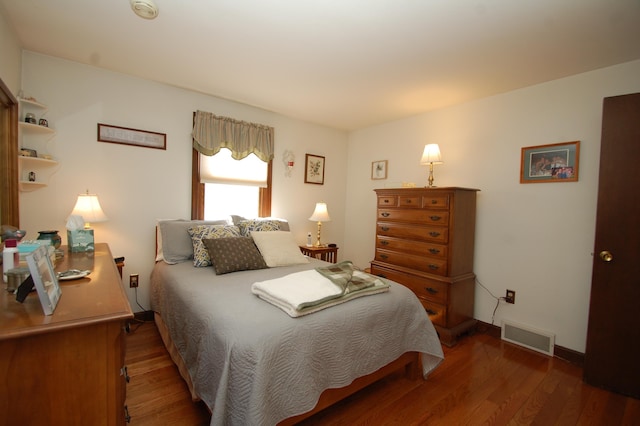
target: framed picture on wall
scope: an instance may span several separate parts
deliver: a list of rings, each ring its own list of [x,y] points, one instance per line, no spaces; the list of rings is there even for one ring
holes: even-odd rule
[[[311,154],[306,154],[305,159],[305,183],[318,184],[322,185],[324,183],[324,179],[325,157]]]
[[[540,183],[563,182],[571,182],[578,181],[579,151],[580,141],[573,141],[561,143],[527,147],[521,148],[521,160],[520,183]]]
[[[376,161],[372,162],[371,171],[371,179],[374,180],[387,179],[387,172],[388,160],[382,160],[380,161]]]

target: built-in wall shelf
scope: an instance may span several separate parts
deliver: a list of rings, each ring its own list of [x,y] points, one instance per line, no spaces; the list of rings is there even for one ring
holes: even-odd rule
[[[47,186],[47,183],[53,173],[57,170],[58,162],[50,158],[47,147],[48,142],[55,136],[56,132],[50,125],[47,120],[46,125],[36,124],[25,121],[27,114],[31,113],[35,116],[36,123],[40,123],[48,109],[47,106],[34,100],[26,99],[19,99],[19,127],[20,150],[30,150],[33,156],[23,155],[19,155],[18,158],[19,187],[22,192],[29,192]],[[47,157],[43,159],[43,154]]]

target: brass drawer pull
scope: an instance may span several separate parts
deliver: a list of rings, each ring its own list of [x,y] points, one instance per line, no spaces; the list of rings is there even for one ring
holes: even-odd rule
[[[387,232],[385,231],[389,231],[389,227],[381,227],[381,230]]]
[[[381,216],[385,217],[385,218],[390,216],[390,213],[388,212],[385,212],[381,213]]]
[[[431,231],[430,233],[429,231],[429,235],[432,237],[437,237],[441,235],[440,232],[435,231]]]
[[[430,247],[429,252],[432,254],[436,254],[440,253],[440,250],[439,249],[431,248]]]
[[[432,205],[438,204],[438,203],[437,199],[432,199],[431,202]]]
[[[425,291],[426,291],[431,294],[434,295],[432,294],[437,294],[439,291],[433,288],[429,287],[425,287]]]
[[[380,257],[383,259],[387,259],[388,257],[389,256],[385,254],[381,254]]]
[[[379,243],[382,245],[389,245],[389,242],[385,240],[383,240]]]
[[[434,264],[430,264],[428,265],[429,269],[434,270],[440,269],[439,268],[439,266]]]
[[[130,377],[128,374],[128,370],[126,366],[123,366],[120,371],[120,375],[124,376],[126,383],[129,383],[130,381]]]
[[[384,201],[383,202],[388,204],[389,202],[389,200],[388,199],[384,199]]]
[[[441,216],[433,215],[435,216],[430,216],[430,219],[433,221],[439,221],[441,218]]]
[[[437,312],[427,308],[425,308],[425,309],[429,316],[433,316],[437,314]]]

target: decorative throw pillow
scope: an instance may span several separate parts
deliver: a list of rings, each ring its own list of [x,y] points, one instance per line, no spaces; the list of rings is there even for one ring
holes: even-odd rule
[[[267,266],[274,267],[291,265],[309,263],[308,258],[303,255],[290,232],[280,231],[270,232],[252,231],[251,236],[263,257]]]
[[[235,226],[231,225],[198,225],[200,226],[189,227],[188,232],[192,239],[193,249],[193,262],[195,267],[203,267],[210,266],[211,262],[208,251],[203,242],[204,239],[209,239],[229,237],[239,237],[240,235],[239,229]]]
[[[278,222],[279,230],[284,231],[290,231],[289,222],[285,219],[273,217],[265,217],[263,218],[254,218],[251,220],[264,221],[274,221]],[[249,219],[242,216],[234,215],[230,215],[231,218],[234,225],[238,226],[240,222],[245,221]]]
[[[268,268],[261,254],[250,237],[230,237],[228,238],[204,239],[203,241],[207,249],[216,274],[219,275],[237,271],[261,269]]]
[[[193,258],[193,247],[192,240],[188,232],[188,228],[198,225],[231,225],[227,220],[201,221],[197,221],[177,219],[178,220],[158,220],[156,231],[156,240],[157,248],[156,261],[163,260],[169,264],[176,264]]]
[[[238,226],[241,235],[247,237],[251,236],[251,231],[278,231],[280,227],[278,222],[274,220],[250,219],[238,222]]]

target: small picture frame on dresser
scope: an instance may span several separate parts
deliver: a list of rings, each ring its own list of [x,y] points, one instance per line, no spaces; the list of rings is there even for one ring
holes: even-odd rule
[[[48,247],[44,246],[40,246],[30,254],[26,256],[27,263],[45,315],[52,315],[57,305],[61,295],[61,291],[58,280],[49,256]]]

